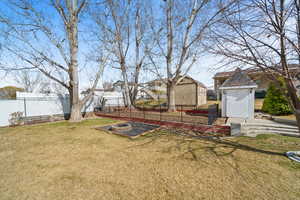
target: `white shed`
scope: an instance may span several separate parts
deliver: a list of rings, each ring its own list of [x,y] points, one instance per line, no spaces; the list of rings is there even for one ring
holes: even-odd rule
[[[222,117],[228,117],[239,118],[250,119],[254,118],[255,90],[257,87],[256,83],[251,80],[250,77],[239,68],[237,68],[234,74],[230,78],[225,81],[219,89],[222,91]]]

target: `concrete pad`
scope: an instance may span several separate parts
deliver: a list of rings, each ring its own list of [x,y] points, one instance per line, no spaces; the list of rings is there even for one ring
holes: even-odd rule
[[[247,123],[255,123],[268,124],[273,123],[271,124],[275,123],[277,123],[272,120],[262,119],[248,119],[244,121]]]
[[[233,123],[235,124],[240,123],[245,123],[246,121],[246,119],[242,118],[228,118],[226,125],[229,125]]]

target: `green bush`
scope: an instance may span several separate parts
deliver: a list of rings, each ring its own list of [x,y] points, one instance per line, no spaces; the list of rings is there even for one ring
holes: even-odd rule
[[[291,114],[292,112],[287,99],[279,88],[278,88],[272,83],[271,83],[267,91],[267,93],[263,103],[262,111],[273,115],[282,115]]]

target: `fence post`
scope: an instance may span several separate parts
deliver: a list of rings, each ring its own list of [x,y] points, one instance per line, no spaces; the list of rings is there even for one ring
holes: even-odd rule
[[[25,116],[24,120],[24,124],[26,124],[27,120],[27,110],[26,101],[25,96],[23,100],[24,100],[24,114]]]
[[[181,105],[180,115],[181,119],[181,122],[183,122],[183,115],[182,114],[183,110],[183,106]]]
[[[161,102],[160,105],[160,122],[162,119],[162,115]]]
[[[146,119],[145,116],[145,106],[143,102],[143,115],[144,121]]]
[[[120,110],[119,97],[118,99],[118,108],[119,118],[120,116]]]

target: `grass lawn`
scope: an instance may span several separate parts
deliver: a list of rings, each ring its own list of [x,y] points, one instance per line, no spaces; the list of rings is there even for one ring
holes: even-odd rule
[[[210,108],[208,107],[214,104],[219,104],[220,107],[221,105],[221,101],[211,100],[207,100],[207,103],[200,106],[198,107],[204,109]]]
[[[160,130],[135,139],[130,139],[95,130],[94,127],[116,122],[108,119],[96,119],[84,121],[78,124],[70,124],[66,122],[62,122],[20,127],[0,129],[0,200],[37,199],[49,200],[58,199],[83,200],[98,199],[173,199],[243,199],[300,199],[300,164],[291,161],[280,154],[288,150],[300,150],[300,138],[293,138],[281,136],[263,135],[256,138],[241,137],[232,139],[218,140],[193,139],[173,134],[175,130]]]
[[[155,100],[151,99],[146,99],[148,100],[140,100],[136,102],[137,106],[148,108],[152,108],[157,107],[158,109],[160,105],[165,103],[167,102],[166,99]]]

